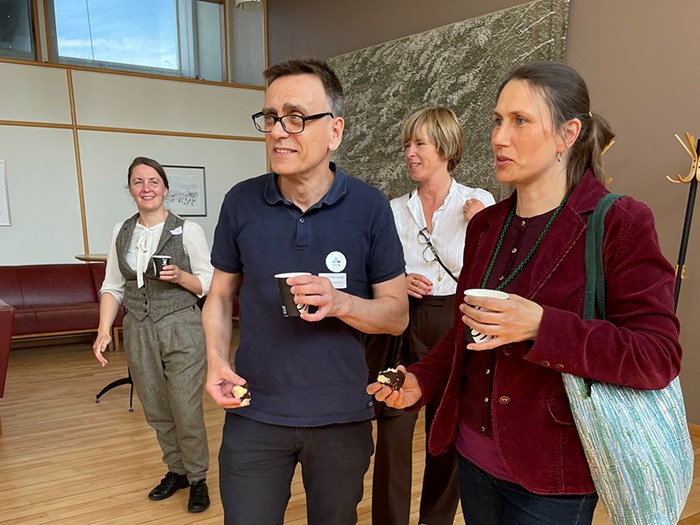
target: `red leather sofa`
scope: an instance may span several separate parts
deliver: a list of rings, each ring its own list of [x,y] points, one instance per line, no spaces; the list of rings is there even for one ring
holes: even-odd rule
[[[99,292],[105,273],[105,263],[94,263],[30,265],[20,266],[0,266],[0,397],[3,396],[10,342],[16,340],[41,337],[67,335],[96,332],[99,321]],[[115,329],[122,326],[123,310],[120,306],[120,311],[115,323]]]
[[[15,313],[15,309],[4,301],[0,299],[0,398],[3,397],[6,377],[6,372],[8,367],[12,328]]]

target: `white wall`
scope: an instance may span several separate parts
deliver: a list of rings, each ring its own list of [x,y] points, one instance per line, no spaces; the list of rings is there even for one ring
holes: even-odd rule
[[[12,225],[0,227],[0,265],[76,262],[75,256],[85,252],[106,253],[114,224],[135,213],[135,207],[126,190],[126,171],[132,159],[140,155],[151,157],[166,165],[205,166],[207,216],[191,218],[202,225],[210,243],[224,194],[236,182],[265,172],[266,166],[264,142],[251,124],[250,115],[262,107],[263,90],[79,70],[30,64],[0,62],[0,77],[3,82],[3,93],[0,99],[0,160],[5,160]],[[84,221],[81,215],[81,203],[85,211]],[[75,118],[72,118],[71,92]]]
[[[127,168],[134,156],[143,155],[150,156],[167,165],[182,165],[205,166],[207,217],[190,217],[202,226],[211,245],[221,203],[225,194],[235,182],[263,173],[265,169],[265,155],[263,143],[253,142],[157,136],[148,138],[148,148],[144,145],[142,136],[130,134],[86,132],[80,132],[81,154],[83,161],[83,174],[89,244],[92,252],[103,253],[107,251],[109,238],[104,233],[111,232],[115,224],[136,212],[136,208],[127,192]]]
[[[0,226],[0,264],[19,264],[65,262],[75,261],[73,256],[83,252],[80,204],[73,150],[72,131],[65,129],[58,129],[0,126],[0,159],[5,160],[11,226]]]
[[[61,68],[41,67],[32,67],[25,65],[9,63],[0,63],[0,79],[2,79],[2,95],[0,99],[0,119],[31,122],[71,124],[67,76],[67,71]]]

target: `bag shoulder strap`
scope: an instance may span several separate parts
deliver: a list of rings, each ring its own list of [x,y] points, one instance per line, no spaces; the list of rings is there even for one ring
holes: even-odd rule
[[[585,255],[586,275],[586,286],[585,291],[584,314],[583,319],[588,320],[597,318],[606,319],[605,304],[605,281],[603,271],[603,261],[602,248],[604,233],[604,224],[605,216],[615,200],[620,199],[622,195],[610,193],[602,198],[588,220],[586,235]]]

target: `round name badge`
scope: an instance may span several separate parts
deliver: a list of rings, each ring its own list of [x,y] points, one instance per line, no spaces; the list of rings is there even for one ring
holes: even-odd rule
[[[326,265],[328,269],[332,272],[340,272],[345,269],[347,264],[347,260],[344,254],[338,251],[333,251],[328,254],[325,260]]]

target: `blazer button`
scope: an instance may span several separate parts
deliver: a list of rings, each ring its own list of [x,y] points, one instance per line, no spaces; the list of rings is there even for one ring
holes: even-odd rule
[[[548,367],[550,366],[550,362],[546,360],[545,360],[541,363],[543,367]]]
[[[503,349],[503,355],[506,356],[511,356],[513,352],[512,347],[511,345],[506,345]]]
[[[499,399],[499,403],[504,405],[509,403],[510,402],[510,398],[507,396],[501,396]]]

